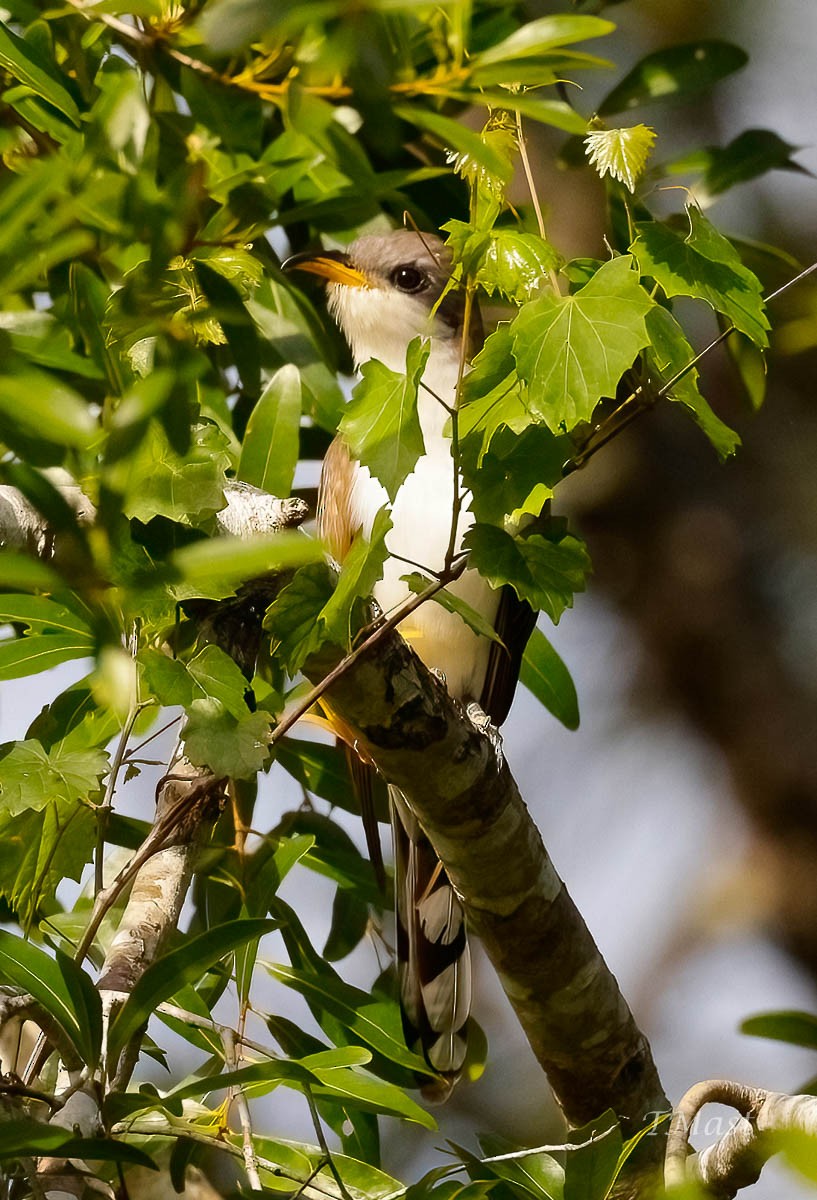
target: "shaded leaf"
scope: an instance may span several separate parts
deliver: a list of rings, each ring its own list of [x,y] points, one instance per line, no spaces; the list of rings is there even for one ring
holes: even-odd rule
[[[108,1036],[109,1061],[116,1062],[119,1054],[129,1040],[148,1020],[159,1004],[170,998],[185,984],[194,983],[223,957],[240,946],[277,928],[278,922],[271,920],[250,920],[233,921],[210,929],[204,933],[188,939],[181,947],[166,954],[148,967],[135,985],[124,1005],[112,1022]]]
[[[817,1050],[817,1016],[808,1012],[789,1010],[760,1014],[743,1020],[739,1027],[742,1033],[752,1036],[767,1038]]]
[[[695,353],[676,320],[666,309],[657,306],[648,316],[647,321],[651,339],[651,344],[645,355],[650,368],[657,376],[662,387],[694,359]],[[722,461],[733,455],[740,444],[740,437],[717,417],[698,389],[698,370],[693,368],[675,383],[667,395],[670,399],[679,403],[687,410],[712,444]]]
[[[720,40],[702,40],[686,44],[676,45],[651,53],[644,57],[604,99],[598,110],[602,116],[634,108],[642,104],[675,99],[682,100],[710,87],[715,83],[742,68],[748,62],[748,55],[735,45]]]
[[[287,364],[278,370],[264,389],[250,415],[243,442],[237,473],[238,478],[278,497],[289,496],[299,453],[299,431],[302,401],[300,375],[295,364]]]
[[[58,953],[56,960],[37,947],[4,930],[0,930],[0,974],[5,981],[25,993],[29,993],[62,1030],[81,1058],[93,1068],[97,1062],[101,1047],[102,1027],[101,999],[90,978],[68,956]]]
[[[543,705],[547,710],[569,729],[578,729],[580,721],[578,702],[575,685],[565,664],[544,634],[538,628],[533,631],[524,652],[520,674],[520,681]]]
[[[248,713],[237,718],[217,700],[209,698],[192,701],[183,733],[183,738],[186,754],[195,765],[208,767],[215,776],[235,779],[252,777],[267,764],[270,753],[269,740],[272,724],[269,714],[262,711]]]
[[[81,117],[76,102],[61,80],[55,68],[35,46],[19,37],[4,23],[0,22],[0,66],[67,117],[75,126],[80,127]]]
[[[456,613],[474,633],[487,638],[503,646],[503,644],[492,624],[485,619],[481,613],[450,588],[444,587],[436,591],[431,598],[431,602],[436,602],[447,611]],[[434,581],[417,572],[401,577],[407,585],[410,591],[417,595],[422,594]]]
[[[769,323],[765,314],[761,284],[755,275],[743,265],[738,254],[731,245],[695,207],[688,207],[689,229],[684,237],[661,222],[640,222],[636,224],[637,236],[631,247],[642,273],[655,279],[669,298],[681,295],[702,299],[733,322],[737,328],[759,346],[767,347]]]
[[[507,583],[536,610],[543,610],[556,624],[566,608],[572,607],[574,593],[583,590],[590,564],[584,544],[570,534],[552,540],[536,533],[526,538],[515,538],[497,526],[477,524],[465,535],[464,544],[470,552],[470,563],[496,588]]]
[[[352,632],[350,625],[355,600],[370,596],[376,582],[382,578],[384,565],[388,556],[386,538],[392,525],[389,509],[385,505],[375,515],[369,536],[365,537],[361,531],[344,557],[340,573],[334,590],[321,612],[320,621],[325,628],[330,639],[340,645],[348,645]]]

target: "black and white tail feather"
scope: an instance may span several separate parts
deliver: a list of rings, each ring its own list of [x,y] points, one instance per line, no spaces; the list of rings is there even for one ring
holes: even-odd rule
[[[471,1005],[471,967],[464,909],[440,861],[414,815],[403,792],[389,784],[395,854],[397,953],[401,1005],[407,1043],[421,1052],[440,1079],[422,1087],[427,1100],[445,1101],[460,1075],[467,1055],[466,1027]]]

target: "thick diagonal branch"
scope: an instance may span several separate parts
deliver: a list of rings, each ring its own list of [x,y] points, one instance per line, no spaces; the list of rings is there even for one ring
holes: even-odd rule
[[[352,665],[331,687],[328,698],[340,718],[353,729],[385,777],[404,791],[465,903],[472,928],[479,934],[535,1053],[570,1124],[581,1125],[611,1107],[619,1115],[625,1134],[637,1132],[655,1112],[669,1109],[648,1044],[549,857],[506,764],[500,764],[489,740],[474,728],[444,688],[397,635],[393,633]],[[310,679],[320,680],[334,664],[326,653],[306,664]],[[661,1138],[649,1138],[648,1159],[661,1154]]]

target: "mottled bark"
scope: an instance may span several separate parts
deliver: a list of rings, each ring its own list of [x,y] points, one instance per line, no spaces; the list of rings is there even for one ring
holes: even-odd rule
[[[499,763],[490,740],[466,719],[462,709],[398,636],[391,634],[332,685],[329,695],[333,709],[355,730],[382,774],[405,792],[466,906],[471,927],[479,934],[537,1058],[544,1069],[569,1122],[580,1126],[610,1107],[619,1115],[626,1136],[639,1130],[652,1112],[669,1109],[649,1048],[580,915],[553,866],[505,762]],[[335,665],[324,655],[311,660],[306,671],[316,681]],[[662,1151],[662,1138],[645,1139],[645,1155],[651,1158]]]

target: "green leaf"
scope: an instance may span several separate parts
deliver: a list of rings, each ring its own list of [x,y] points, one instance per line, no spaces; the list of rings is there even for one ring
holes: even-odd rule
[[[349,645],[353,631],[351,627],[352,611],[356,600],[370,596],[376,582],[382,578],[384,565],[388,557],[386,539],[392,524],[388,506],[383,506],[375,516],[369,538],[359,532],[344,559],[335,588],[320,615],[320,620],[331,640],[342,646]]]
[[[289,496],[299,453],[299,431],[302,401],[300,373],[294,364],[287,364],[278,370],[264,389],[250,415],[243,442],[237,477],[275,496],[284,497]]]
[[[362,378],[355,388],[352,399],[340,423],[339,430],[347,442],[352,453],[384,487],[392,502],[399,488],[414,468],[418,459],[424,453],[424,442],[417,409],[419,384],[430,353],[430,344],[416,337],[408,346],[405,375],[393,371],[377,360],[364,363],[361,369]]]
[[[607,1196],[618,1172],[618,1161],[623,1148],[623,1140],[615,1112],[609,1110],[580,1129],[571,1130],[570,1139],[574,1144],[589,1143],[567,1155],[565,1169],[564,1200],[584,1200],[588,1197],[597,1197],[602,1200]]]
[[[481,287],[490,295],[498,293],[508,299],[520,304],[532,298],[547,280],[549,273],[557,269],[560,263],[559,255],[549,243],[536,235],[502,227],[482,232],[463,222],[451,220],[442,227],[448,234],[447,242],[471,282]]]
[[[247,1090],[253,1095],[262,1095],[282,1083],[304,1088],[317,1082],[318,1077],[304,1064],[287,1060],[274,1059],[255,1063],[249,1066],[229,1071],[222,1070],[218,1074],[203,1076],[175,1088],[163,1097],[162,1104],[167,1106],[186,1099],[202,1097],[209,1093],[221,1091],[231,1087]]]
[[[313,1005],[337,1018],[352,1036],[398,1065],[426,1074],[430,1071],[424,1061],[406,1048],[399,1011],[396,1003],[360,990],[342,981],[333,973],[312,974],[285,965],[268,963],[266,967],[273,977],[302,994]]]
[[[598,130],[590,132],[585,139],[587,157],[602,179],[608,174],[624,183],[631,193],[635,192],[637,182],[643,174],[657,135],[653,129],[642,124],[626,128]]]
[[[0,625],[13,622],[26,625],[32,633],[45,633],[53,631],[83,635],[92,643],[90,628],[85,621],[69,608],[43,596],[25,596],[14,594],[0,595]]]
[[[788,143],[771,130],[749,128],[723,147],[710,146],[673,160],[667,167],[671,173],[703,172],[702,183],[695,186],[696,195],[701,197],[701,187],[709,197],[717,196],[742,183],[755,179],[772,170],[786,170],[810,175],[808,170],[790,158],[799,148]]]
[[[366,1111],[399,1117],[432,1130],[438,1128],[435,1119],[396,1085],[345,1067],[319,1066],[314,1060],[324,1056],[318,1055],[304,1061],[318,1078],[321,1085],[313,1089],[315,1097],[330,1097],[338,1099],[351,1106]]]
[[[48,752],[37,740],[29,739],[0,747],[0,768],[2,775],[0,782],[0,803],[4,812],[16,816],[29,809],[41,812],[51,801],[60,800],[71,803],[97,795],[100,789],[100,782],[109,765],[107,753],[100,750],[76,750],[65,747],[59,743]]]
[[[695,353],[676,320],[666,309],[657,306],[648,316],[647,322],[652,342],[645,354],[650,370],[656,374],[662,386],[693,360]],[[697,369],[693,368],[675,383],[667,395],[686,409],[710,441],[722,462],[733,455],[740,444],[740,436],[719,419],[699,391]]]
[[[504,1159],[498,1162],[481,1162],[478,1167],[482,1171],[488,1171],[510,1184],[512,1192],[523,1200],[528,1200],[532,1196],[539,1200],[562,1200],[565,1172],[561,1165],[550,1155],[544,1152],[534,1154],[520,1153],[518,1157]],[[484,1155],[491,1158],[510,1153],[518,1148],[504,1138],[494,1135],[481,1135],[479,1142]]]
[[[249,685],[241,670],[225,651],[214,645],[207,645],[191,659],[187,666],[189,674],[201,690],[203,695],[219,701],[228,713],[239,720],[247,715],[247,696]]]
[[[433,135],[448,149],[466,158],[471,166],[499,180],[507,182],[510,177],[509,160],[487,138],[455,120],[424,108],[418,103],[413,105],[396,105],[393,110],[397,117]]]
[[[95,647],[93,639],[81,634],[34,634],[18,638],[7,638],[0,640],[0,679],[20,678],[47,670],[61,663],[93,654]]]
[[[204,933],[189,939],[178,949],[168,953],[148,967],[136,984],[124,1005],[112,1022],[108,1036],[108,1053],[110,1062],[115,1063],[121,1051],[134,1034],[146,1023],[159,1005],[171,997],[186,984],[195,983],[224,956],[248,942],[276,929],[279,925],[277,921],[251,919],[234,921],[213,928]]]
[[[472,64],[496,63],[528,56],[536,56],[546,51],[572,43],[606,35],[615,31],[615,26],[612,22],[592,16],[562,14],[543,17],[524,23],[506,38],[471,58]]]
[[[680,295],[701,299],[733,322],[736,327],[760,347],[767,347],[769,323],[765,314],[761,284],[755,275],[743,265],[738,254],[726,238],[719,234],[698,209],[689,206],[687,213],[689,220],[689,230],[683,237],[661,222],[636,223],[637,236],[631,248],[643,275],[653,277],[669,298]]]
[[[81,123],[81,116],[75,100],[65,87],[53,65],[33,45],[14,34],[5,23],[0,22],[0,66],[63,114],[78,128]]]
[[[465,536],[464,545],[470,552],[470,562],[495,588],[509,583],[521,598],[527,600],[534,609],[544,611],[556,624],[566,608],[572,607],[574,592],[585,590],[585,580],[590,564],[584,544],[572,535],[564,535],[555,540],[536,534],[515,538],[496,526],[477,523]]]
[[[211,423],[198,424],[192,428],[193,442],[186,456],[179,454],[171,445],[162,425],[155,419],[150,422],[147,433],[134,453],[122,465],[122,472],[111,477],[112,486],[123,493],[123,510],[127,516],[146,522],[159,515],[188,525],[203,517],[210,516],[224,507],[225,472],[230,464],[225,436]]]
[[[474,436],[461,444],[461,462],[464,482],[473,492],[471,507],[478,521],[504,526],[508,518],[515,527],[527,515],[539,516],[555,484],[561,480],[564,464],[572,454],[572,445],[567,437],[554,435],[545,425],[530,425],[517,436],[508,428],[499,428],[492,438],[489,450],[480,449]],[[480,450],[475,461],[473,455],[474,448]]]
[[[762,1014],[745,1019],[739,1026],[741,1032],[751,1036],[767,1038],[817,1050],[817,1016],[808,1012],[789,1010]]]
[[[24,553],[5,548],[0,548],[0,587],[31,591],[55,591],[62,585],[59,575],[46,565]]]
[[[370,920],[369,906],[366,900],[361,898],[356,892],[339,886],[333,899],[331,924],[323,949],[323,956],[329,962],[337,962],[344,958],[358,946],[368,932]]]
[[[270,754],[271,717],[265,711],[249,712],[239,718],[227,711],[219,701],[209,698],[194,700],[190,706],[188,719],[183,732],[183,738],[186,754],[194,764],[208,767],[215,776],[236,779],[253,777],[267,764]]]
[[[578,702],[575,686],[568,670],[563,661],[544,634],[538,628],[533,631],[524,652],[519,680],[543,705],[547,710],[569,729],[574,730],[579,727],[580,720]]]
[[[101,999],[90,978],[69,957],[58,953],[56,959],[48,955],[44,951],[4,930],[0,930],[0,976],[8,983],[32,995],[35,1000],[62,1030],[83,1061],[93,1069],[97,1063],[101,1047],[102,1027]]]
[[[24,434],[63,446],[83,450],[100,438],[101,434],[98,422],[88,405],[79,394],[64,384],[58,383],[51,374],[29,370],[19,374],[4,373],[0,380],[0,416]]]
[[[589,421],[599,398],[614,396],[619,379],[649,340],[645,317],[655,304],[640,285],[630,254],[607,261],[586,285],[572,296],[560,297],[546,294],[525,305],[513,323],[514,354],[520,376],[528,383],[527,405],[554,432],[571,429],[581,422]]]
[[[337,745],[329,745],[298,738],[284,738],[276,747],[276,761],[305,788],[314,794],[344,809],[348,809],[352,788],[344,751]]]
[[[20,921],[27,925],[40,915],[40,908],[53,909],[57,887],[67,878],[79,880],[85,865],[91,860],[96,842],[97,824],[92,808],[77,800],[70,801],[58,796],[48,800],[43,809],[28,808],[18,815],[12,815],[0,805],[0,895],[4,895]]]
[[[271,649],[275,659],[291,675],[295,675],[306,660],[324,641],[324,630],[319,621],[319,616],[333,593],[334,574],[325,562],[317,562],[302,568],[282,590],[268,609],[263,622],[264,629],[271,635]]]
[[[71,1131],[28,1118],[20,1117],[0,1122],[0,1159],[4,1160],[38,1156],[57,1149],[72,1137]]]
[[[603,116],[631,109],[643,104],[675,99],[684,100],[710,87],[720,80],[742,68],[748,62],[748,55],[740,48],[727,42],[715,40],[703,40],[692,43],[672,46],[652,53],[643,58],[607,96],[599,107],[599,115]]]
[[[252,536],[245,539],[227,536],[202,540],[181,548],[173,553],[171,563],[191,589],[205,589],[205,594],[215,592],[222,596],[231,594],[237,585],[247,580],[273,572],[291,569],[306,563],[315,563],[322,559],[323,551],[319,542],[297,531],[285,531],[277,534]]]
[[[493,627],[475,608],[449,588],[445,587],[435,592],[431,599],[447,611],[456,613],[474,633],[492,640],[501,646],[504,645]],[[400,578],[407,584],[410,591],[417,595],[423,593],[433,581],[420,573],[415,572]]]

